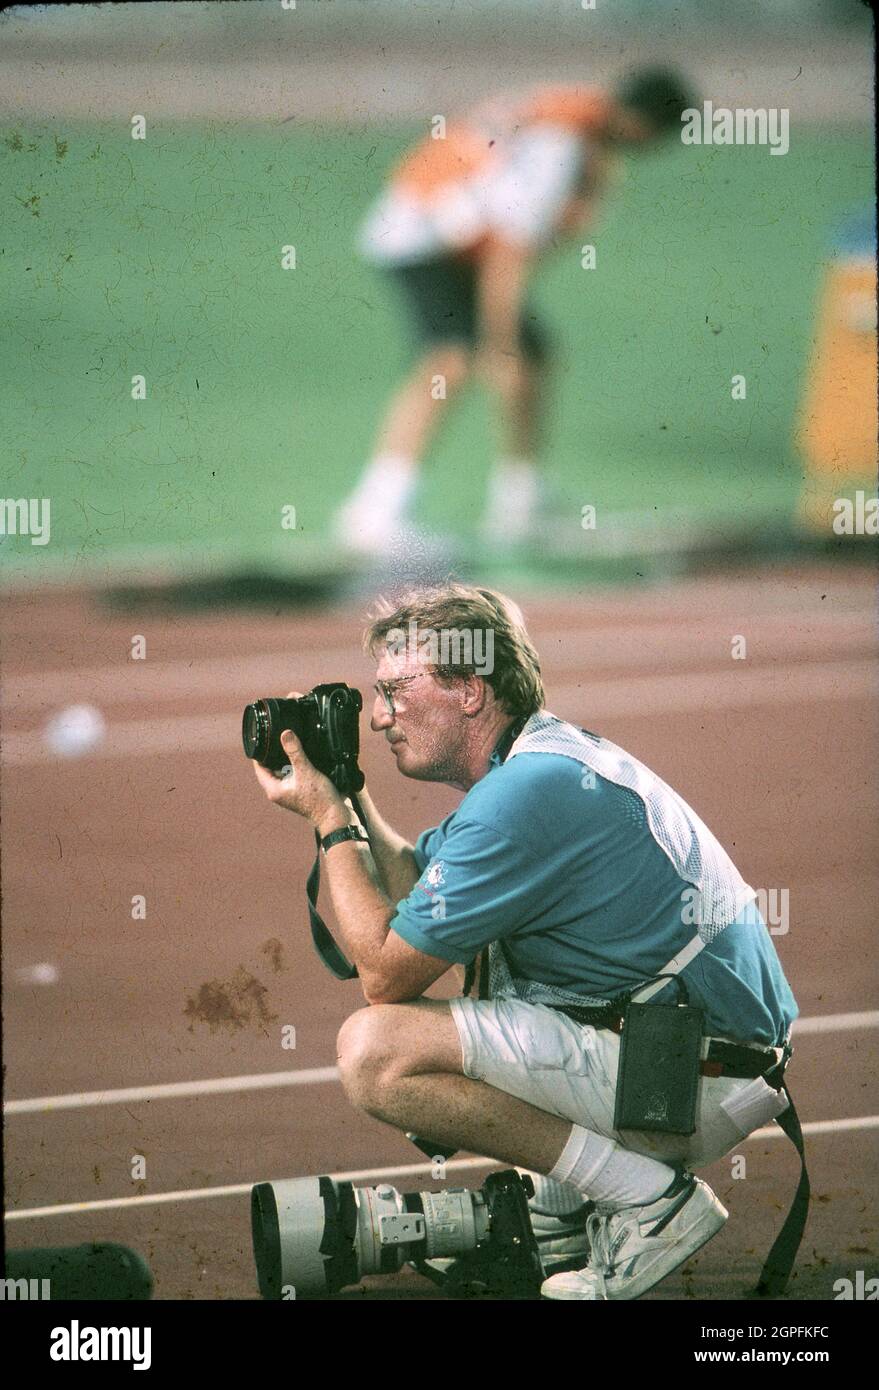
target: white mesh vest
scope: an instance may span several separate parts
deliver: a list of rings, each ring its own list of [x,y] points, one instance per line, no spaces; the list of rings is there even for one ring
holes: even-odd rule
[[[523,753],[550,753],[568,757],[609,781],[634,792],[643,801],[648,828],[682,880],[693,887],[692,900],[682,899],[681,948],[697,934],[706,945],[734,920],[744,906],[756,896],[710,830],[676,792],[641,763],[609,740],[590,735],[542,710],[529,719],[511,747],[507,760]],[[601,997],[581,994],[512,975],[500,940],[489,945],[489,997],[514,996],[531,1003],[597,1005],[607,1002]]]

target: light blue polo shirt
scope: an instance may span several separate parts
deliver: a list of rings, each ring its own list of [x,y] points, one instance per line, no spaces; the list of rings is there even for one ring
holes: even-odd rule
[[[573,759],[553,753],[523,752],[501,764],[495,753],[488,772],[465,796],[457,810],[419,837],[414,852],[421,876],[409,896],[399,903],[390,928],[416,949],[456,964],[469,964],[487,944],[502,938],[512,974],[589,996],[608,998],[658,973],[694,933],[682,920],[682,895],[691,890],[652,835],[640,796],[594,773],[586,795],[582,783],[583,768]],[[756,906],[749,905],[681,972],[692,1002],[704,1009],[706,1031],[711,1035],[778,1046],[798,1011],[768,930]]]

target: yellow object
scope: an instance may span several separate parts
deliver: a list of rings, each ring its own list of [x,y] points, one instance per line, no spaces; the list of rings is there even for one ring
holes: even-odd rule
[[[879,388],[877,365],[877,277],[875,256],[867,251],[833,260],[825,274],[813,351],[797,431],[797,443],[805,460],[808,472],[798,504],[798,517],[809,529],[832,535],[833,501],[859,482],[875,490],[879,450],[877,446],[877,392]]]

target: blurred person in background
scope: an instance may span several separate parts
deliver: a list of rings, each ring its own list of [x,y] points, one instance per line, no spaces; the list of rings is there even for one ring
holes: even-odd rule
[[[471,375],[477,374],[495,394],[499,407],[498,455],[491,473],[481,533],[486,544],[513,545],[528,538],[546,500],[538,464],[551,339],[528,302],[530,280],[541,258],[564,238],[584,234],[591,225],[596,205],[619,151],[645,149],[680,129],[681,112],[694,103],[676,72],[653,67],[632,72],[613,91],[577,86],[539,87],[519,97],[499,97],[423,139],[396,167],[361,231],[360,252],[396,283],[407,306],[417,357],[386,411],[370,463],[333,522],[337,540],[353,550],[380,553],[407,522],[420,466],[451,402]]]

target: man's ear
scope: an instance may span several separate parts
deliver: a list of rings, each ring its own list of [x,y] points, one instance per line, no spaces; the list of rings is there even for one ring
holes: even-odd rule
[[[487,682],[481,677],[474,673],[463,677],[463,688],[462,713],[467,717],[473,717],[481,713],[485,707],[487,698]]]

